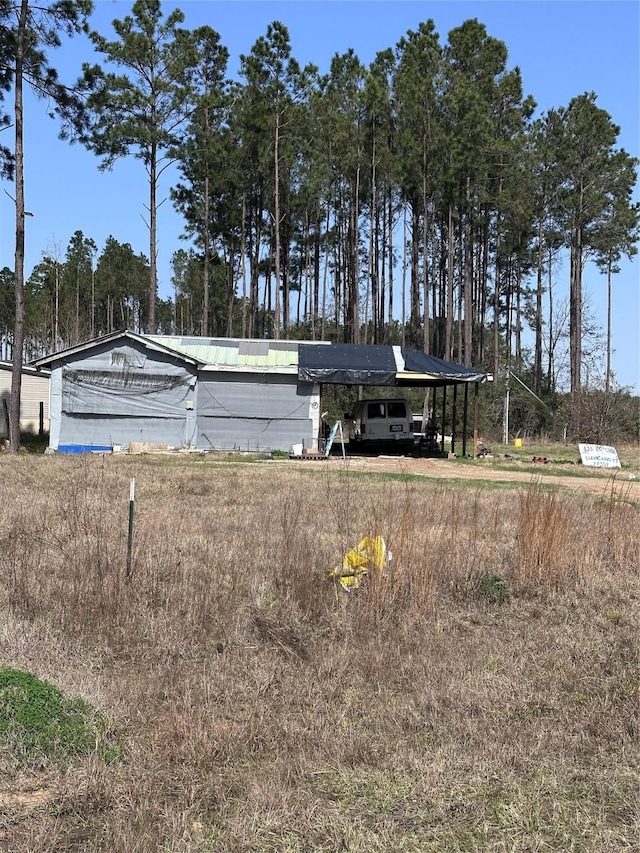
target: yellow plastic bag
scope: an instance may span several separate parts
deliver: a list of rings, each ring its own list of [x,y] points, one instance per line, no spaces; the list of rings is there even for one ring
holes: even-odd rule
[[[386,543],[381,536],[371,537],[367,536],[361,540],[357,547],[350,550],[344,557],[341,565],[335,567],[328,575],[338,581],[347,592],[359,587],[363,576],[373,569],[382,570],[387,557]]]

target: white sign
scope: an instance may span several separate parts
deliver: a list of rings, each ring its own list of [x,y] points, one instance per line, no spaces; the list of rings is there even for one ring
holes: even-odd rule
[[[614,447],[600,445],[586,444],[578,444],[582,462],[584,465],[607,468],[621,467],[617,452]]]

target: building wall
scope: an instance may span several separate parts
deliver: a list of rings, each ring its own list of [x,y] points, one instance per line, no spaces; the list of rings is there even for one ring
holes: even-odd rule
[[[32,369],[23,371],[21,393],[21,430],[38,434],[40,426],[40,402],[43,406],[44,430],[49,431],[49,391],[50,381],[48,372],[39,373]],[[3,400],[9,406],[12,376],[12,365],[4,363],[0,365],[0,436],[8,436],[8,425],[6,421]]]
[[[258,451],[279,449],[288,451],[295,443],[308,448],[317,447],[319,397],[318,388],[311,383],[299,383],[296,375],[218,371],[200,373],[197,394],[197,422],[196,445],[203,449]]]
[[[51,423],[50,446],[55,449],[93,446],[98,447],[127,446],[133,442],[160,443],[181,448],[192,443],[195,426],[194,408],[196,380],[195,367],[169,355],[148,350],[138,342],[117,340],[68,357],[63,361],[54,363],[51,386]]]
[[[317,448],[319,420],[319,387],[312,383],[299,383],[296,370],[275,367],[251,371],[239,369],[200,370],[179,358],[146,348],[143,343],[129,339],[116,339],[75,353],[54,361],[51,380],[51,416],[50,447],[60,450],[112,447],[119,444],[123,449],[134,443],[162,443],[174,447],[246,451],[287,450],[298,443],[307,448]]]

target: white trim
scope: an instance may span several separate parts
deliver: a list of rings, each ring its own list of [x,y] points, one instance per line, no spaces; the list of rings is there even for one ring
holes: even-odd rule
[[[211,363],[207,363],[199,368],[199,372],[234,373],[264,374],[279,375],[298,375],[298,366],[284,366],[272,365],[268,366],[244,365],[232,365]]]

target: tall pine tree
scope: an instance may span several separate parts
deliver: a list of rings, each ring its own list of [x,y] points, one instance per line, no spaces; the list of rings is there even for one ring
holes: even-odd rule
[[[74,90],[60,82],[56,69],[48,63],[47,50],[61,47],[63,35],[71,36],[87,28],[87,18],[93,7],[91,0],[59,0],[55,2],[37,3],[22,0],[18,3],[3,3],[0,9],[3,25],[0,39],[0,60],[6,61],[12,56],[12,64],[0,69],[0,84],[6,89],[12,84],[14,93],[15,163],[16,208],[15,231],[15,307],[12,384],[9,411],[10,444],[12,452],[18,452],[20,440],[20,407],[25,321],[25,293],[24,280],[25,234],[24,140],[25,130],[24,101],[24,85],[28,85],[36,95],[53,103],[53,112],[63,120],[62,135],[66,134],[66,124],[81,113],[81,107]]]
[[[190,76],[199,61],[197,43],[192,33],[179,27],[184,20],[182,10],[176,9],[164,20],[160,0],[136,0],[132,7],[132,14],[112,23],[118,39],[110,41],[94,30],[90,36],[97,51],[103,54],[107,63],[122,69],[125,73],[113,73],[97,65],[85,64],[82,84],[87,94],[87,122],[81,131],[81,138],[88,148],[103,157],[101,169],[110,169],[120,157],[131,155],[142,161],[148,178],[149,194],[148,211],[150,276],[147,311],[141,325],[149,333],[157,332],[156,311],[158,287],[157,264],[157,237],[158,195],[161,177],[173,161],[172,152],[179,141],[179,132],[194,111]]]

